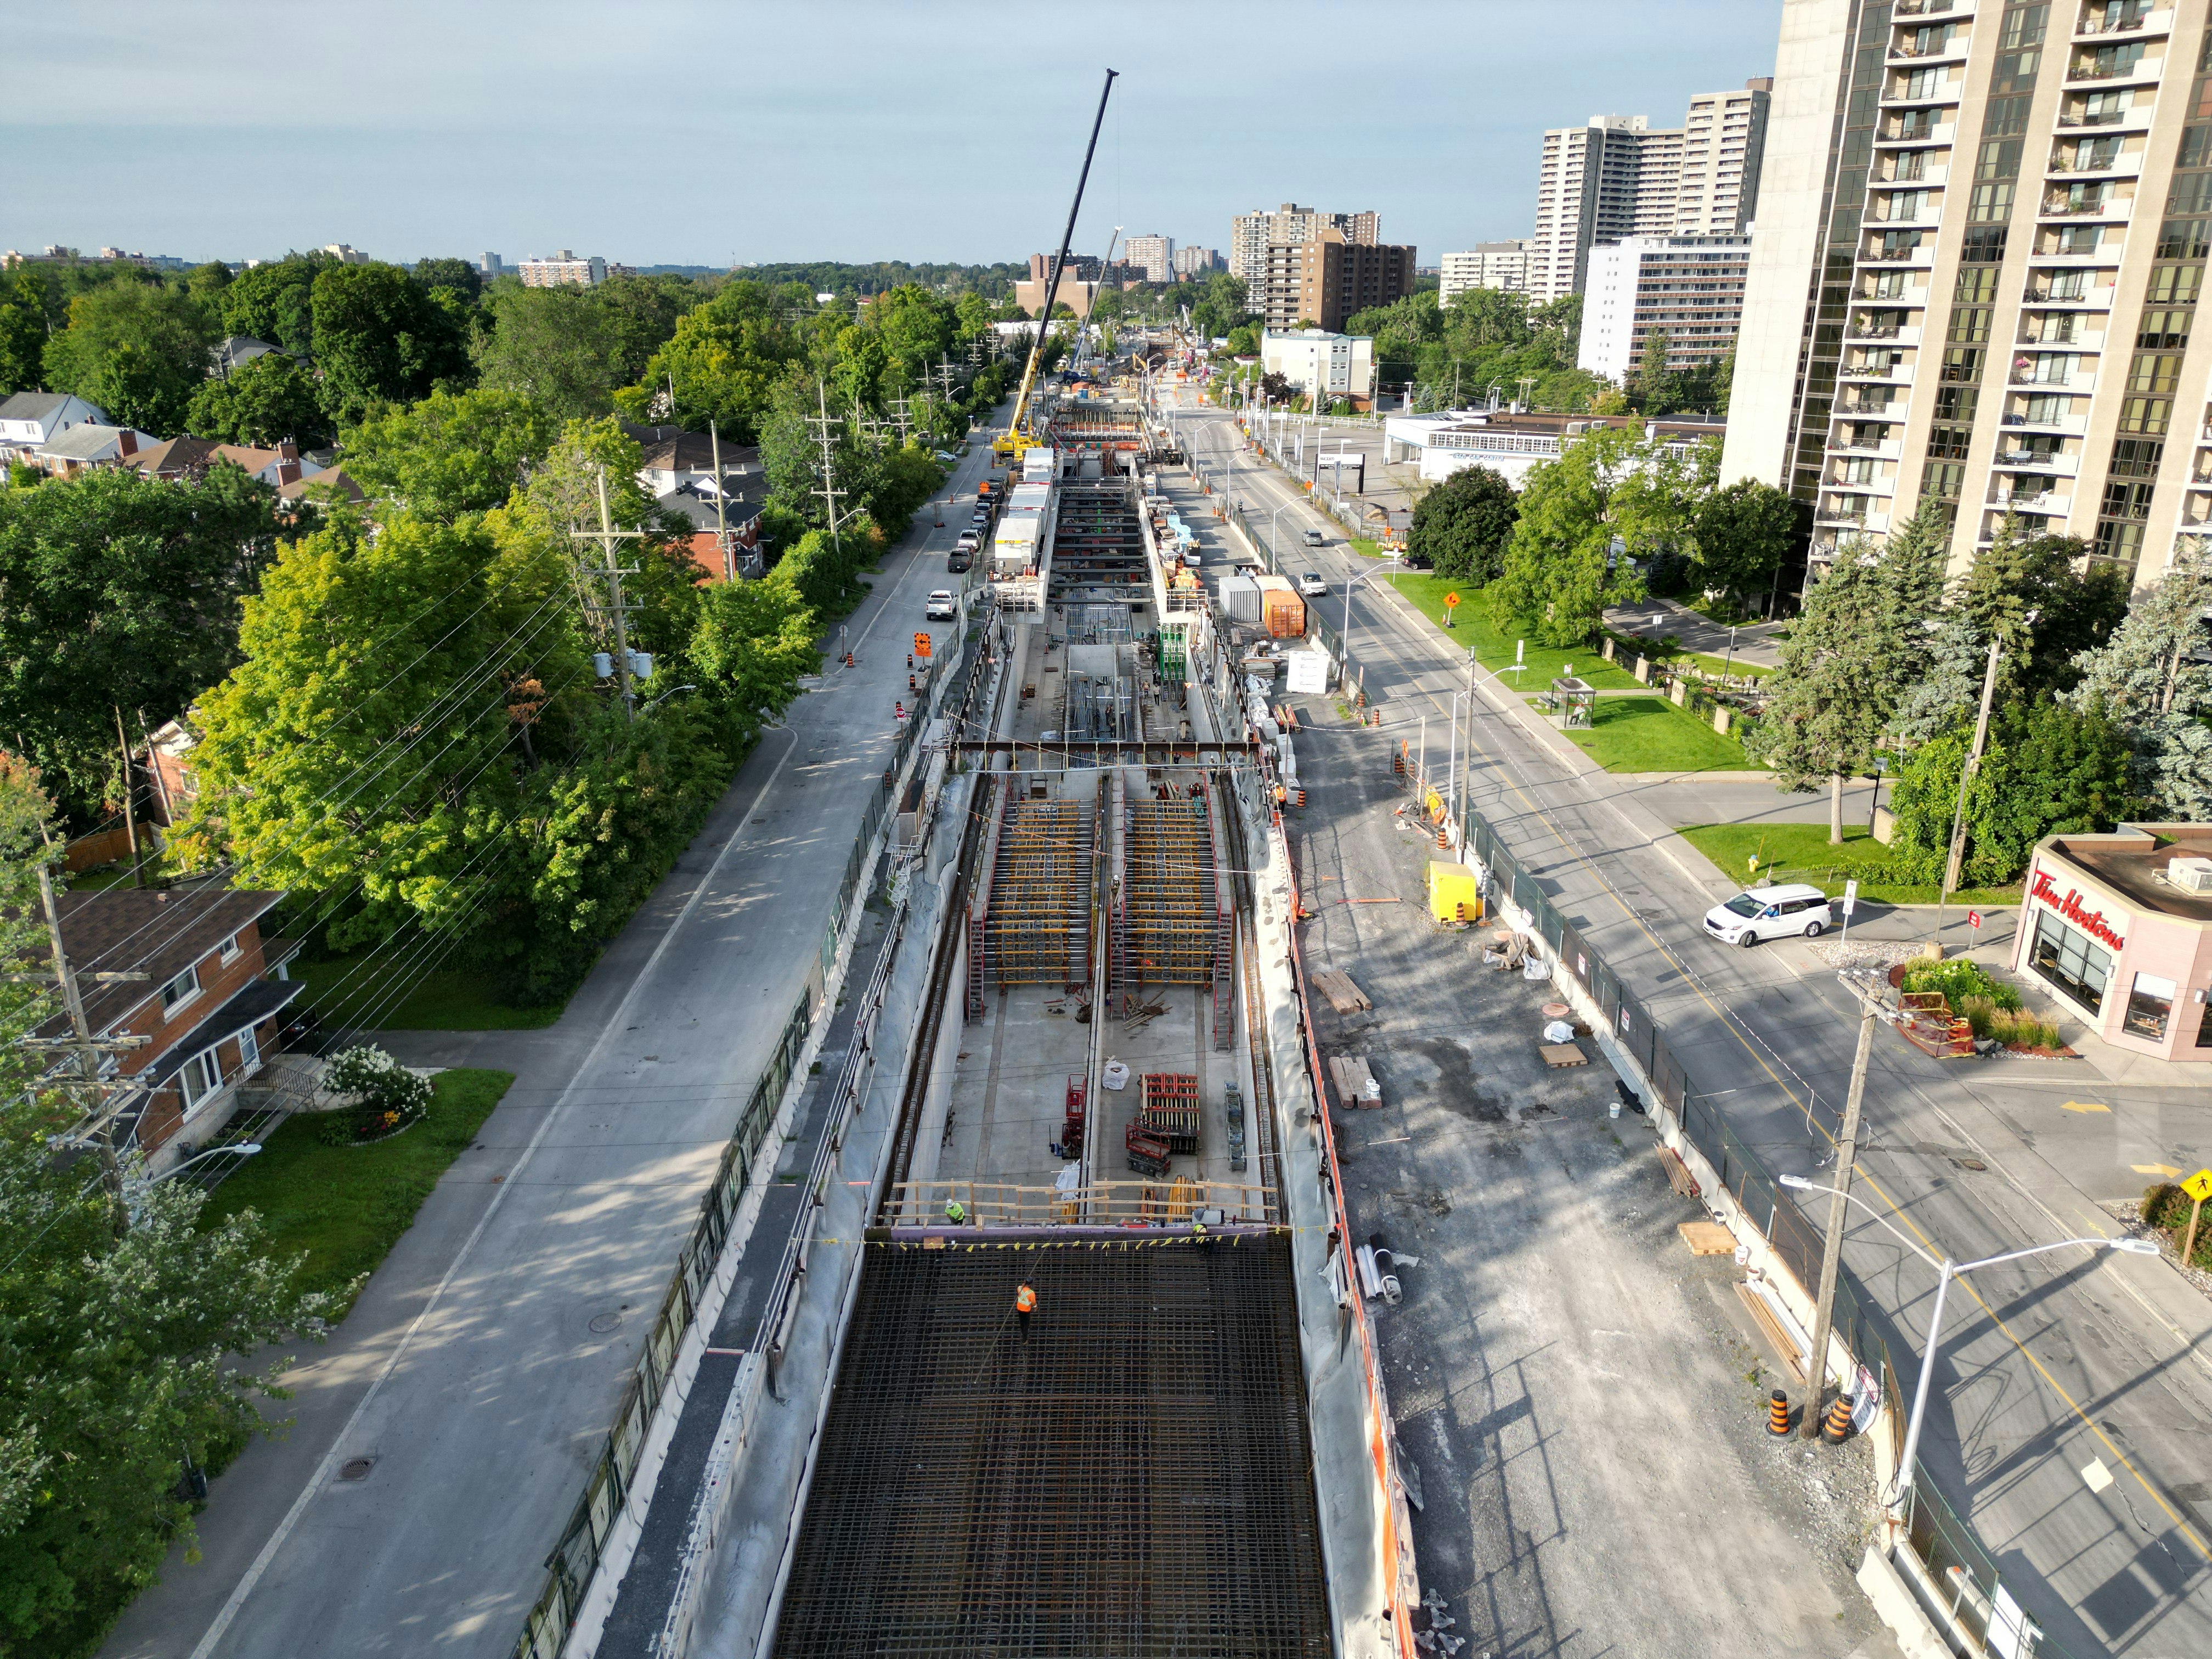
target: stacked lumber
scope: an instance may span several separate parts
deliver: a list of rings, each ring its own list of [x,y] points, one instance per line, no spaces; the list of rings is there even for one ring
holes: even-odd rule
[[[1328,1060],[1330,1073],[1340,1101],[1346,1108],[1375,1108],[1382,1105],[1380,1086],[1365,1059],[1354,1056],[1334,1056]]]
[[[1327,969],[1315,972],[1310,977],[1313,984],[1321,990],[1338,1013],[1344,1014],[1372,1010],[1372,1002],[1342,970]]]

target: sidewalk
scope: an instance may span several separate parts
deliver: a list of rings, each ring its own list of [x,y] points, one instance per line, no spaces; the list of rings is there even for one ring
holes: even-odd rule
[[[1765,622],[1747,623],[1733,629],[1667,599],[1652,597],[1634,605],[1604,611],[1603,623],[1619,632],[1655,639],[1671,633],[1685,650],[1724,658],[1729,656],[1731,631],[1735,635],[1734,660],[1769,670],[1779,665],[1779,633],[1785,623]]]

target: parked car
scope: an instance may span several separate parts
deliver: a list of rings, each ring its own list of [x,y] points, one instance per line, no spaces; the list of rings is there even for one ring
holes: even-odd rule
[[[1315,572],[1310,570],[1301,573],[1298,578],[1298,590],[1302,596],[1311,598],[1325,597],[1328,592],[1327,584],[1322,576]]]
[[[926,620],[957,620],[959,614],[957,599],[951,590],[934,590],[927,597],[925,608]]]
[[[1303,532],[1302,538],[1305,546],[1318,547],[1325,544],[1325,538],[1322,532],[1317,529],[1309,528]]]
[[[1722,942],[1747,948],[1759,941],[1795,935],[1815,939],[1833,923],[1829,900],[1819,888],[1808,884],[1784,884],[1745,890],[1709,911],[1704,920],[1707,933]]]
[[[966,553],[973,553],[980,549],[981,537],[977,531],[971,529],[961,532],[956,541],[956,550]]]
[[[970,551],[956,550],[948,558],[947,570],[949,574],[963,574],[971,568],[972,557]]]

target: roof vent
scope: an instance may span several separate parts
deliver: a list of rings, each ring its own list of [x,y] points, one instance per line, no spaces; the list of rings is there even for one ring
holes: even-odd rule
[[[2196,894],[2212,895],[2212,858],[2200,856],[2176,857],[2168,863],[2167,874],[2170,884],[2185,891]]]

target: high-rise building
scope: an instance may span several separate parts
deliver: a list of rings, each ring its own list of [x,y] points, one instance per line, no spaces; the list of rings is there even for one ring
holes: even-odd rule
[[[1200,277],[1210,275],[1225,269],[1222,257],[1214,249],[1185,246],[1175,249],[1172,264],[1175,275],[1179,277]]]
[[[566,248],[551,257],[523,260],[516,268],[526,287],[595,286],[607,280],[610,274],[608,264],[602,257],[580,258]]]
[[[1128,237],[1125,246],[1125,262],[1141,272],[1145,281],[1164,283],[1171,281],[1174,276],[1173,262],[1176,248],[1174,239],[1158,234]]]
[[[1259,301],[1254,307],[1264,318],[1267,329],[1282,333],[1308,324],[1331,332],[1340,331],[1348,317],[1370,307],[1389,304],[1413,291],[1414,246],[1352,243],[1342,230],[1324,227],[1305,243],[1269,245],[1261,276],[1255,282]]]
[[[1593,116],[1584,126],[1546,131],[1541,148],[1534,245],[1529,260],[1529,292],[1544,301],[1583,290],[1590,246],[1626,238],[1740,234],[1751,222],[1763,160],[1771,81],[1763,76],[1739,91],[1693,95],[1686,127],[1653,131],[1644,116]]]
[[[1983,0],[1974,8],[1850,0],[1784,0],[1772,123],[1732,398],[1724,476],[1765,479],[1815,505],[1815,563],[1847,535],[1881,536],[1927,502],[1952,518],[1952,567],[1964,568],[2008,514],[2026,527],[2087,538],[2093,554],[2146,583],[2160,575],[2179,541],[2195,547],[2212,527],[2212,448],[2204,419],[2210,349],[2189,349],[2212,233],[2212,59],[2203,6],[2154,9],[2143,0]]]
[[[496,252],[486,252],[481,256],[479,265],[481,274],[487,279],[497,278],[506,269],[501,256]]]
[[[1479,243],[1470,251],[1442,254],[1439,270],[1439,305],[1448,307],[1460,292],[1476,288],[1522,291],[1528,289],[1533,239],[1523,238]]]
[[[1718,362],[1734,344],[1742,307],[1751,239],[1744,236],[1681,236],[1629,239],[1595,246],[1589,253],[1577,367],[1622,382],[1645,364],[1647,355],[1663,339],[1668,368],[1679,372]]]
[[[1233,217],[1228,270],[1252,284],[1251,310],[1264,310],[1262,287],[1271,247],[1303,246],[1324,229],[1337,229],[1351,245],[1372,246],[1379,243],[1379,214],[1370,211],[1346,214],[1326,214],[1291,203],[1285,203],[1273,213],[1261,210]]]

